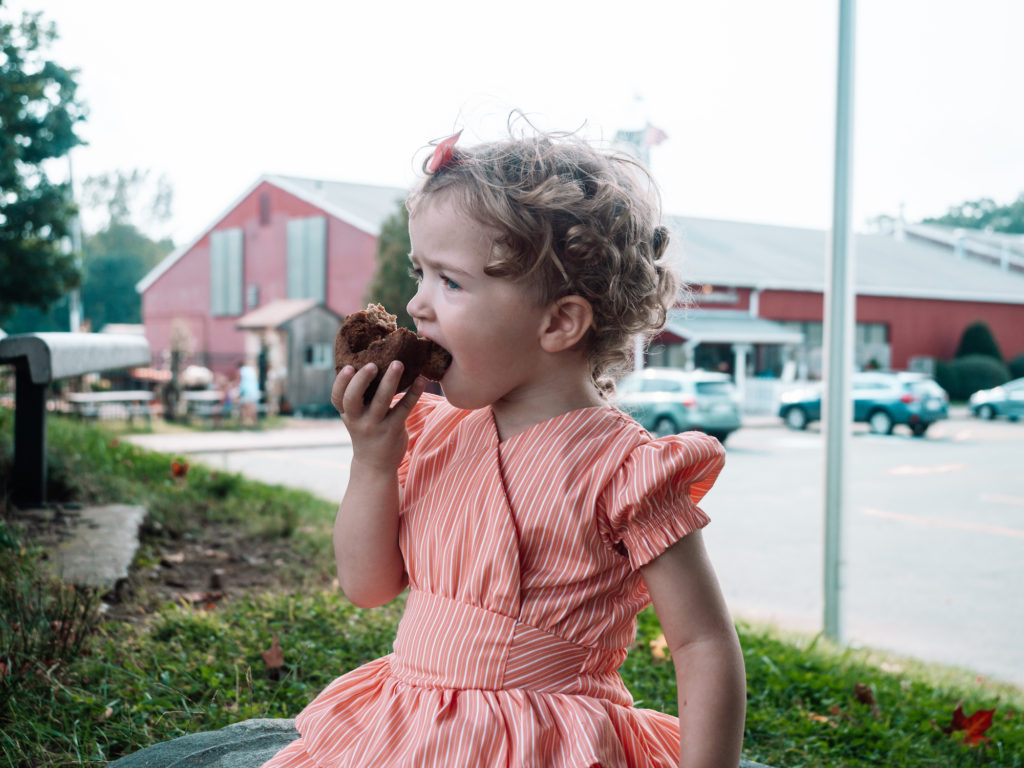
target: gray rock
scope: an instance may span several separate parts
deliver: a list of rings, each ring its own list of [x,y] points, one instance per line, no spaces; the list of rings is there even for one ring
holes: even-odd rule
[[[299,736],[291,719],[251,719],[227,727],[221,730],[193,734],[155,745],[110,763],[107,768],[258,768],[278,751]],[[739,768],[770,768],[759,763],[741,760]]]
[[[299,736],[292,719],[251,719],[228,726],[220,730],[192,734],[154,745],[109,763],[108,768],[258,768],[280,750]]]

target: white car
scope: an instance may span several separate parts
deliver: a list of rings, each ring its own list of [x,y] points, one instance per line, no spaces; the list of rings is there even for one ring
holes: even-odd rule
[[[972,394],[967,402],[972,413],[979,418],[992,419],[1002,416],[1016,422],[1024,413],[1024,378],[1019,378],[990,389],[980,390]]]

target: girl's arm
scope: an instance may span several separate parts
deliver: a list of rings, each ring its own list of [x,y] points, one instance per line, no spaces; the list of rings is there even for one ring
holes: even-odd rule
[[[370,403],[363,404],[363,393],[376,373],[376,366],[368,364],[356,372],[349,365],[339,373],[332,388],[332,402],[341,414],[352,440],[353,452],[349,481],[336,517],[333,539],[339,585],[349,600],[358,607],[375,607],[390,601],[402,591],[408,582],[398,541],[399,503],[398,468],[408,444],[406,419],[423,391],[423,381],[418,379],[398,402],[391,406],[402,370],[402,363],[392,363]]]
[[[660,621],[676,672],[681,740],[680,768],[735,768],[740,760],[745,718],[746,692],[744,663],[737,635],[698,529],[684,537],[641,570]]]

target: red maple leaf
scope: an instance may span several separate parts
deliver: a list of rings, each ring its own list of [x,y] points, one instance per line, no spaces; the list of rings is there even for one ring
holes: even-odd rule
[[[174,478],[183,478],[186,476],[189,469],[189,464],[186,462],[179,462],[175,460],[171,462],[171,473]]]
[[[954,712],[950,726],[942,731],[949,733],[964,730],[964,742],[971,746],[975,746],[988,740],[983,734],[991,727],[995,710],[979,710],[969,716],[964,716],[962,704],[958,704]]]

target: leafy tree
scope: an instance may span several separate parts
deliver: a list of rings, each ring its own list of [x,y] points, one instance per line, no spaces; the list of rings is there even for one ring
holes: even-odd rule
[[[416,326],[406,310],[406,306],[415,294],[417,286],[414,278],[410,275],[408,259],[411,247],[408,231],[408,214],[403,200],[399,205],[399,209],[383,223],[378,241],[376,258],[377,267],[367,291],[367,301],[381,303],[388,311],[397,316],[398,325],[414,330]]]
[[[1003,358],[997,343],[989,327],[984,321],[978,320],[966,327],[962,335],[954,357],[959,358],[971,355],[982,355],[992,357],[1002,363]]]
[[[19,22],[9,20],[0,4],[0,320],[10,317],[16,305],[47,307],[81,282],[76,254],[63,252],[62,243],[75,210],[66,184],[52,184],[43,167],[46,161],[66,156],[81,141],[75,133],[76,125],[85,119],[85,106],[76,99],[76,71],[67,69],[46,58],[47,50],[56,37],[55,25],[43,23],[40,13],[24,13]]]
[[[169,240],[153,241],[130,224],[112,224],[105,229],[87,238],[85,245],[85,271],[82,290],[83,313],[95,331],[109,323],[141,323],[141,298],[135,289],[135,284],[173,248]]]
[[[83,207],[105,216],[106,224],[101,230],[86,236],[83,245],[82,305],[84,318],[95,331],[110,323],[137,323],[141,321],[141,298],[133,286],[174,247],[170,240],[155,241],[148,236],[133,222],[143,220],[152,225],[160,224],[170,216],[173,194],[166,180],[161,178],[154,189],[147,187],[148,171],[133,170],[128,172],[120,171],[87,178],[83,184]],[[4,328],[10,333],[59,330],[68,330],[69,314],[66,300],[60,300],[47,310],[24,306],[16,308]]]
[[[944,216],[923,219],[924,223],[930,223],[976,229],[989,229],[993,231],[1011,233],[1024,233],[1024,193],[1021,193],[1015,201],[1002,206],[989,198],[983,198],[950,207]]]

